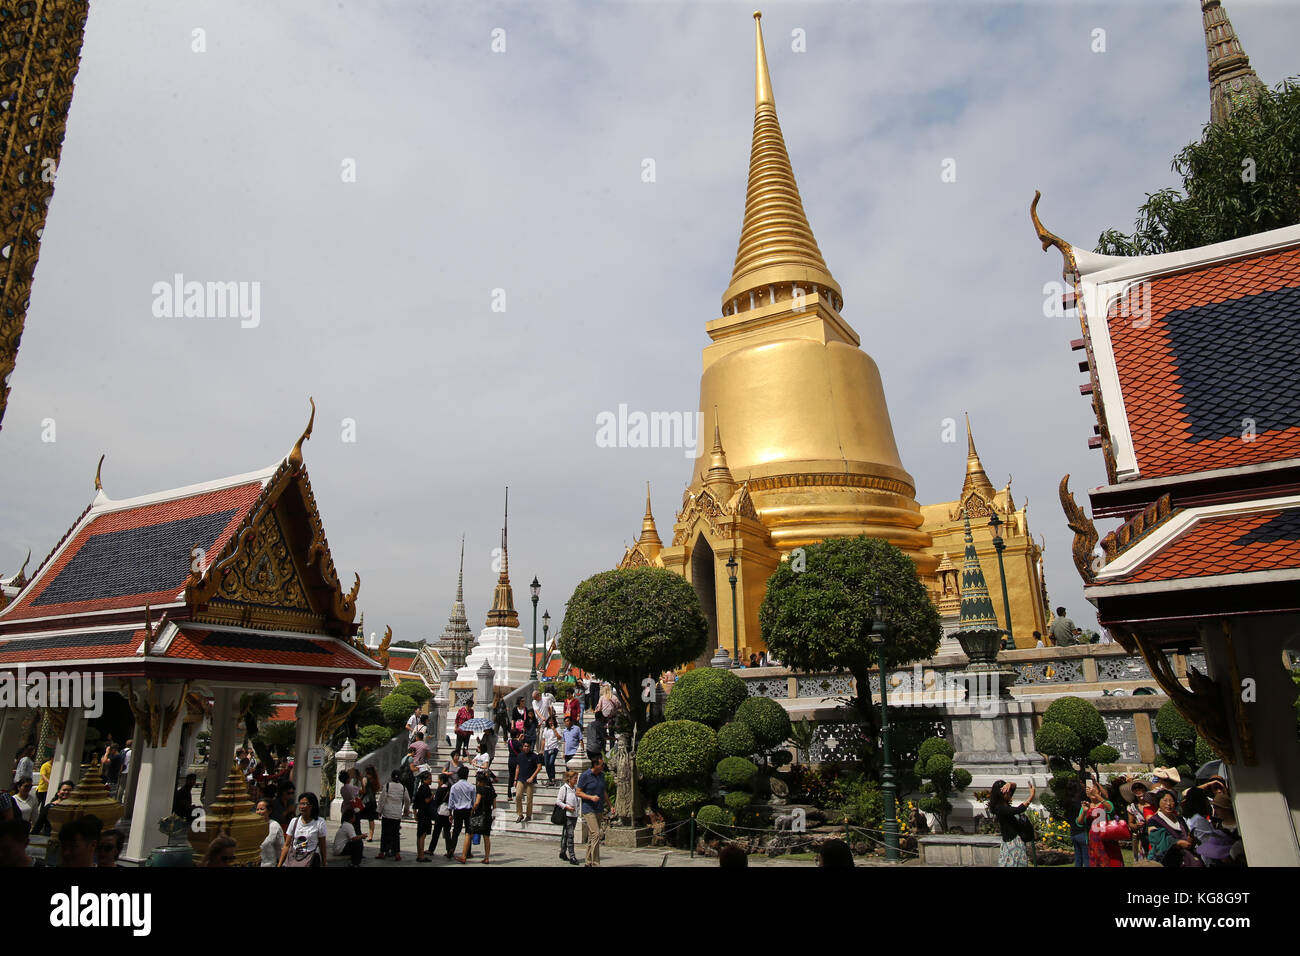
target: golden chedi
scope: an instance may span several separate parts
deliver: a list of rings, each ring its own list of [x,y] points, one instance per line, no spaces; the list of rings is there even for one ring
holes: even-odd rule
[[[191,828],[189,838],[196,863],[204,856],[213,838],[221,834],[230,835],[236,842],[236,866],[257,866],[260,862],[260,848],[269,831],[269,823],[257,815],[248,796],[244,777],[237,764],[232,762],[232,769],[221,791],[205,810],[203,832],[196,832]]]
[[[63,824],[82,817],[93,815],[100,821],[104,829],[112,829],[124,813],[124,806],[109,795],[102,777],[100,761],[93,759],[88,763],[82,765],[82,774],[80,780],[67,800],[51,804],[48,813],[48,818],[55,836]]]
[[[769,575],[795,549],[833,537],[866,535],[887,540],[910,556],[928,583],[938,565],[915,496],[915,483],[900,461],[878,368],[842,314],[842,291],[825,263],[806,217],[778,121],[761,32],[760,14],[755,13],[755,116],[744,218],[732,276],[722,299],[722,315],[705,326],[712,343],[704,349],[699,407],[713,432],[713,443],[701,442],[669,546],[661,546],[648,505],[641,535],[620,566],[658,565],[679,572],[694,584],[710,627],[711,644],[747,655],[764,649],[757,622]],[[736,639],[732,637],[731,575],[736,576]]]

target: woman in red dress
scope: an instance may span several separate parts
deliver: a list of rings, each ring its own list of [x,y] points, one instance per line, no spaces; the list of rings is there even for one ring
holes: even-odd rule
[[[1100,830],[1108,819],[1114,818],[1115,811],[1114,804],[1105,796],[1094,779],[1088,779],[1086,786],[1086,801],[1081,805],[1078,818],[1076,822],[1079,827],[1088,826],[1089,830],[1088,849],[1090,867],[1123,867],[1123,860],[1119,842],[1113,840],[1103,841],[1100,837]]]

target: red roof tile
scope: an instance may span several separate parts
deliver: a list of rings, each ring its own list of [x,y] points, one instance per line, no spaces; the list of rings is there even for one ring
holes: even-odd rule
[[[1292,360],[1300,348],[1300,326],[1295,307],[1300,298],[1300,249],[1287,249],[1151,280],[1149,300],[1140,311],[1116,301],[1107,319],[1140,476],[1144,479],[1300,457],[1300,380]],[[1254,436],[1243,441],[1248,419],[1256,422]]]
[[[320,669],[367,670],[367,664],[341,642],[333,639],[304,636],[287,636],[246,632],[216,631],[187,626],[180,629],[163,656],[169,659],[182,659],[234,663],[265,664]]]
[[[64,633],[52,632],[0,639],[0,664],[27,664],[49,661],[68,661],[125,658],[132,658],[144,637],[144,628],[136,630],[128,627],[107,629],[96,632]]]
[[[1129,583],[1170,580],[1249,572],[1300,568],[1300,507],[1202,519],[1165,545],[1128,574],[1104,583]]]

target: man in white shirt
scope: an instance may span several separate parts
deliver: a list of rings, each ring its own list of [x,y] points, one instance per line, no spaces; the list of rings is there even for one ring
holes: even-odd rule
[[[418,704],[411,716],[408,719],[405,726],[408,733],[408,741],[413,741],[420,727],[419,721],[420,713]]]
[[[454,847],[459,839],[462,829],[468,830],[468,820],[475,796],[475,785],[469,781],[469,767],[461,766],[456,774],[458,778],[451,788],[448,798],[448,803],[451,808],[453,825],[452,846]],[[465,857],[470,858],[473,853],[467,853]],[[449,858],[453,855],[448,853]]]
[[[553,715],[554,697],[549,692],[544,694],[539,691],[534,691],[533,698],[533,711],[538,723],[538,731],[540,736],[541,728],[545,727],[547,718]]]

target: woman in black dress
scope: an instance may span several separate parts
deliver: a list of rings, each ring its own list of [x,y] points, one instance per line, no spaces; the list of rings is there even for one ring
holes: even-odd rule
[[[468,856],[473,835],[480,836],[485,854],[482,861],[485,865],[490,862],[490,836],[492,824],[492,814],[496,799],[496,792],[492,785],[490,776],[481,772],[476,778],[476,790],[475,799],[470,812],[470,827],[466,835],[462,854],[456,857],[457,862],[465,863]]]
[[[1015,807],[1011,805],[1010,800],[1015,788],[1014,784],[999,780],[992,785],[988,805],[989,814],[1000,824],[1001,842],[998,866],[1003,867],[1025,867],[1029,865],[1026,845],[1019,831],[1017,818],[1024,814],[1029,804],[1034,798],[1036,790],[1032,782],[1027,799]]]
[[[425,841],[433,829],[434,805],[434,795],[431,772],[426,770],[420,774],[413,803],[415,811],[417,839],[417,862],[432,862],[432,857],[425,854]]]

